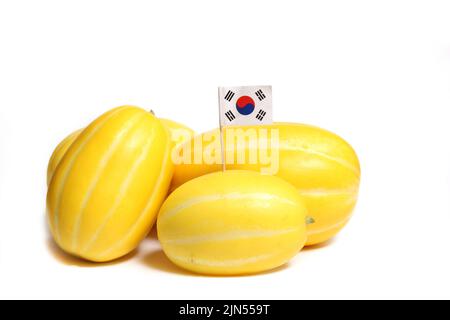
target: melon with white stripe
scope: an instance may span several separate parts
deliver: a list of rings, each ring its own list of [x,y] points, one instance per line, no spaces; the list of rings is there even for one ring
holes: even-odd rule
[[[317,127],[302,124],[288,123],[274,123],[273,125],[251,126],[242,127],[232,126],[224,128],[225,157],[236,160],[234,164],[227,163],[227,169],[241,169],[258,171],[269,166],[260,162],[261,158],[254,164],[250,163],[250,154],[258,145],[258,140],[264,142],[266,146],[271,146],[271,130],[276,130],[279,137],[279,144],[278,148],[269,149],[270,153],[279,152],[279,169],[275,174],[294,185],[305,200],[310,215],[315,222],[308,225],[308,236],[307,245],[313,245],[324,242],[336,235],[346,224],[349,220],[357,200],[360,178],[360,167],[357,155],[351,146],[344,140],[335,134]],[[213,146],[220,145],[218,130],[203,134],[180,146],[180,154],[189,161],[176,165],[172,185],[172,190],[193,178],[222,169],[220,157],[218,163],[212,164],[207,162],[205,158],[218,159],[212,154]],[[229,138],[228,131],[242,129],[241,141]],[[238,153],[245,156],[242,164],[237,163]],[[246,130],[256,130],[256,135]],[[193,148],[202,145],[203,149]]]
[[[48,164],[47,173],[47,185],[49,185],[57,166],[70,146],[75,140],[82,131],[82,128],[73,132],[68,136],[61,141],[54,150],[51,156]],[[160,120],[165,127],[169,130],[170,134],[171,141],[173,145],[172,150],[184,142],[192,138],[196,134],[193,130],[186,126],[182,124],[169,119],[160,118]]]
[[[164,251],[168,258],[178,266],[199,273],[221,275],[251,274],[276,268],[286,263],[303,248],[306,240],[306,210],[301,197],[293,186],[280,178],[261,174],[251,171],[230,170],[201,176],[188,182],[173,192],[164,203],[160,211],[157,224],[158,236]]]
[[[124,106],[112,110],[99,117],[80,133],[70,146],[59,164],[50,183],[47,196],[47,212],[50,229],[57,244],[66,252],[85,259],[98,262],[109,261],[125,255],[135,249],[151,228],[156,219],[157,213],[166,195],[173,172],[173,166],[170,160],[171,145],[168,131],[155,116],[145,110],[131,106]]]

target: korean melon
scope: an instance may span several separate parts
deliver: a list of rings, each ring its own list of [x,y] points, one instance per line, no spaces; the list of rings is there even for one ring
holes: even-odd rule
[[[50,230],[57,244],[66,252],[85,259],[98,262],[109,261],[125,255],[135,249],[154,224],[159,209],[166,196],[173,171],[173,166],[170,157],[171,144],[168,131],[155,116],[145,110],[131,106],[124,106],[109,111],[95,120],[81,132],[71,144],[56,169],[50,183],[47,196],[47,213]]]
[[[181,186],[170,195],[161,208],[157,223],[158,237],[165,253],[172,262],[181,267],[195,272],[216,275],[233,275],[257,273],[275,268],[284,264],[300,251],[306,242],[306,217],[307,211],[295,187],[280,178],[261,174],[251,171],[233,170],[209,174],[194,179]]]

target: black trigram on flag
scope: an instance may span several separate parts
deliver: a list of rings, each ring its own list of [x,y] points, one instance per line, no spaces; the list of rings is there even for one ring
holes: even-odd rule
[[[259,111],[256,117],[259,121],[262,121],[266,114],[266,112],[262,110],[259,110]]]
[[[228,119],[230,122],[234,120],[236,118],[234,114],[233,114],[231,110],[230,110],[226,112],[225,115]]]
[[[228,101],[231,101],[235,94],[235,93],[230,90],[229,90],[225,96],[224,99]]]
[[[266,97],[262,90],[261,89],[255,92],[255,93],[259,100],[261,101],[266,98]]]

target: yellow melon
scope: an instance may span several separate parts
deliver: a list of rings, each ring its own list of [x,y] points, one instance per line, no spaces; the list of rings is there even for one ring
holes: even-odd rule
[[[82,129],[80,129],[72,133],[59,143],[55,149],[49,161],[47,171],[47,185],[49,185],[57,166],[66,152],[70,146],[80,133],[81,133]],[[191,139],[195,134],[193,130],[186,126],[177,122],[168,119],[164,119],[160,118],[160,120],[164,126],[169,129],[170,134],[170,138],[174,148],[187,140]]]
[[[328,131],[313,126],[291,123],[276,123],[271,125],[240,127],[232,126],[224,129],[225,156],[228,169],[262,170],[280,177],[294,185],[298,192],[304,199],[310,215],[316,223],[308,224],[308,235],[307,246],[325,242],[339,232],[349,220],[357,199],[360,180],[360,165],[356,154],[350,145],[340,137]],[[220,153],[216,151],[220,145],[219,132],[215,130],[198,136],[179,147],[179,158],[175,170],[171,189],[175,189],[184,183],[196,177],[212,172],[218,171],[222,169]],[[263,145],[269,146],[266,151],[262,150]],[[261,156],[266,155],[263,162]]]
[[[57,244],[65,251],[71,254],[88,260],[101,262],[115,259],[125,255],[135,249],[154,224],[158,211],[166,195],[173,172],[173,166],[170,160],[171,145],[168,132],[158,119],[145,110],[131,106],[123,106],[107,112],[94,121],[77,136],[56,168],[48,189],[47,200],[47,215],[51,232]]]
[[[282,179],[249,171],[232,170],[208,174],[192,180],[175,190],[164,203],[160,211],[157,224],[158,236],[165,253],[172,262],[181,267],[194,272],[216,275],[233,275],[257,273],[275,268],[284,264],[301,250],[306,240],[306,209],[300,196],[294,187]]]

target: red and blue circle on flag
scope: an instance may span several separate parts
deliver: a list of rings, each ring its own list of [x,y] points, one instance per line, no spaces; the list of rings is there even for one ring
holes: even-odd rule
[[[252,113],[254,111],[255,107],[255,103],[253,99],[251,97],[247,96],[242,96],[238,98],[236,102],[236,110],[242,115],[248,115]]]

